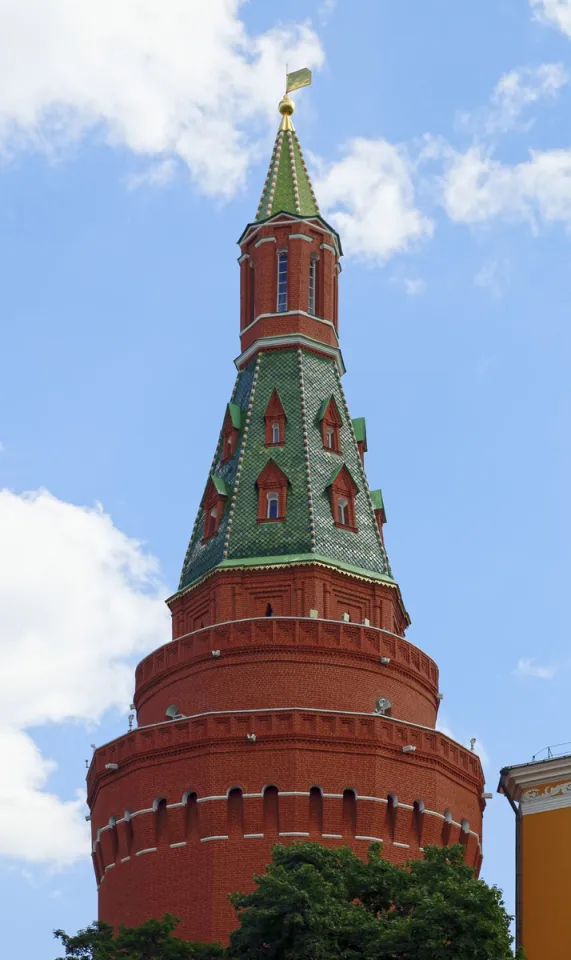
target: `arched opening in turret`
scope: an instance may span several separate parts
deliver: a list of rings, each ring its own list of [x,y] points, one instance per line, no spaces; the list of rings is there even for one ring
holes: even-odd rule
[[[450,845],[452,828],[452,814],[450,810],[446,808],[444,815],[444,820],[442,832],[442,843],[445,847]]]
[[[182,801],[185,807],[185,834],[189,840],[196,840],[200,838],[199,819],[199,806],[197,800],[197,795],[195,791],[187,791],[183,796]]]
[[[155,818],[155,845],[158,846],[167,842],[167,800],[163,797],[159,797],[154,800],[153,807]]]
[[[355,837],[356,833],[356,825],[357,815],[356,804],[357,800],[355,791],[351,789],[347,789],[343,791],[342,810],[342,833],[343,837]]]
[[[398,798],[394,793],[390,793],[387,798],[387,834],[390,841],[394,843],[397,812],[398,806]]]
[[[242,838],[244,833],[243,826],[243,797],[241,788],[233,788],[228,793],[227,811],[228,827],[228,838],[233,839]]]
[[[133,849],[133,845],[134,835],[132,819],[130,810],[126,809],[123,816],[125,835],[127,855],[131,856]]]
[[[273,616],[273,610],[272,606],[269,602],[266,608],[265,617],[269,617]]]
[[[263,830],[265,838],[279,836],[279,798],[277,786],[270,786],[266,786],[263,792]]]
[[[424,807],[423,800],[415,800],[413,807],[413,836],[415,841],[419,847],[423,846]]]
[[[321,837],[323,832],[323,799],[321,787],[315,786],[310,789],[309,796],[309,830],[310,838]]]

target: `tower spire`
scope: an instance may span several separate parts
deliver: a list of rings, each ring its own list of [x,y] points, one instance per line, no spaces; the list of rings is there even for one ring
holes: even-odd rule
[[[256,221],[261,221],[281,211],[303,217],[319,216],[320,213],[300,144],[292,121],[295,105],[289,94],[311,83],[311,71],[306,68],[286,75],[286,91],[279,103],[278,108],[282,118],[276,138],[268,172],[256,216]]]

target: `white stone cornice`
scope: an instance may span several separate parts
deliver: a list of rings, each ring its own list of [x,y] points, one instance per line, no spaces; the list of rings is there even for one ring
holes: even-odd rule
[[[290,316],[294,316],[299,315],[329,326],[334,332],[336,339],[338,339],[337,332],[333,323],[328,320],[302,310],[291,310],[287,311],[265,313],[259,315],[240,332],[241,337],[261,320],[266,319],[275,319]]]
[[[522,803],[531,800],[530,791],[537,791],[536,800],[541,796],[543,801],[548,802],[550,795],[548,789],[557,788],[566,783],[571,783],[571,755],[562,756],[509,767],[503,773],[499,788],[513,801]],[[559,790],[553,797],[562,795]]]
[[[288,239],[301,239],[307,241],[305,242],[313,243],[314,239],[302,233],[293,233],[288,235]]]
[[[334,255],[338,255],[337,254],[336,248],[331,245],[323,241],[320,245],[320,249],[327,250],[334,254]]]
[[[238,258],[237,262],[240,264],[246,260],[250,260],[250,255],[246,253],[244,253]]]
[[[263,237],[256,241],[254,245],[256,248],[263,244],[268,242],[272,242],[276,243],[278,239],[274,236],[270,236],[268,237]]]

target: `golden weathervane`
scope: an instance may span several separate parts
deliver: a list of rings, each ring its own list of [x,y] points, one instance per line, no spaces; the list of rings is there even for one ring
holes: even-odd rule
[[[293,129],[293,125],[291,118],[295,108],[294,103],[289,96],[289,93],[311,84],[312,80],[312,74],[310,69],[305,68],[286,74],[286,92],[279,104],[279,110],[282,116],[281,130]]]

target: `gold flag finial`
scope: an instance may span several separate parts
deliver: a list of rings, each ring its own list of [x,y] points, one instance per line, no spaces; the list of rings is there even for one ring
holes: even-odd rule
[[[293,124],[291,118],[295,108],[294,103],[289,96],[289,93],[311,84],[312,80],[312,74],[310,69],[305,68],[290,73],[286,73],[286,92],[279,104],[279,110],[282,115],[282,122],[280,130],[293,130]]]

